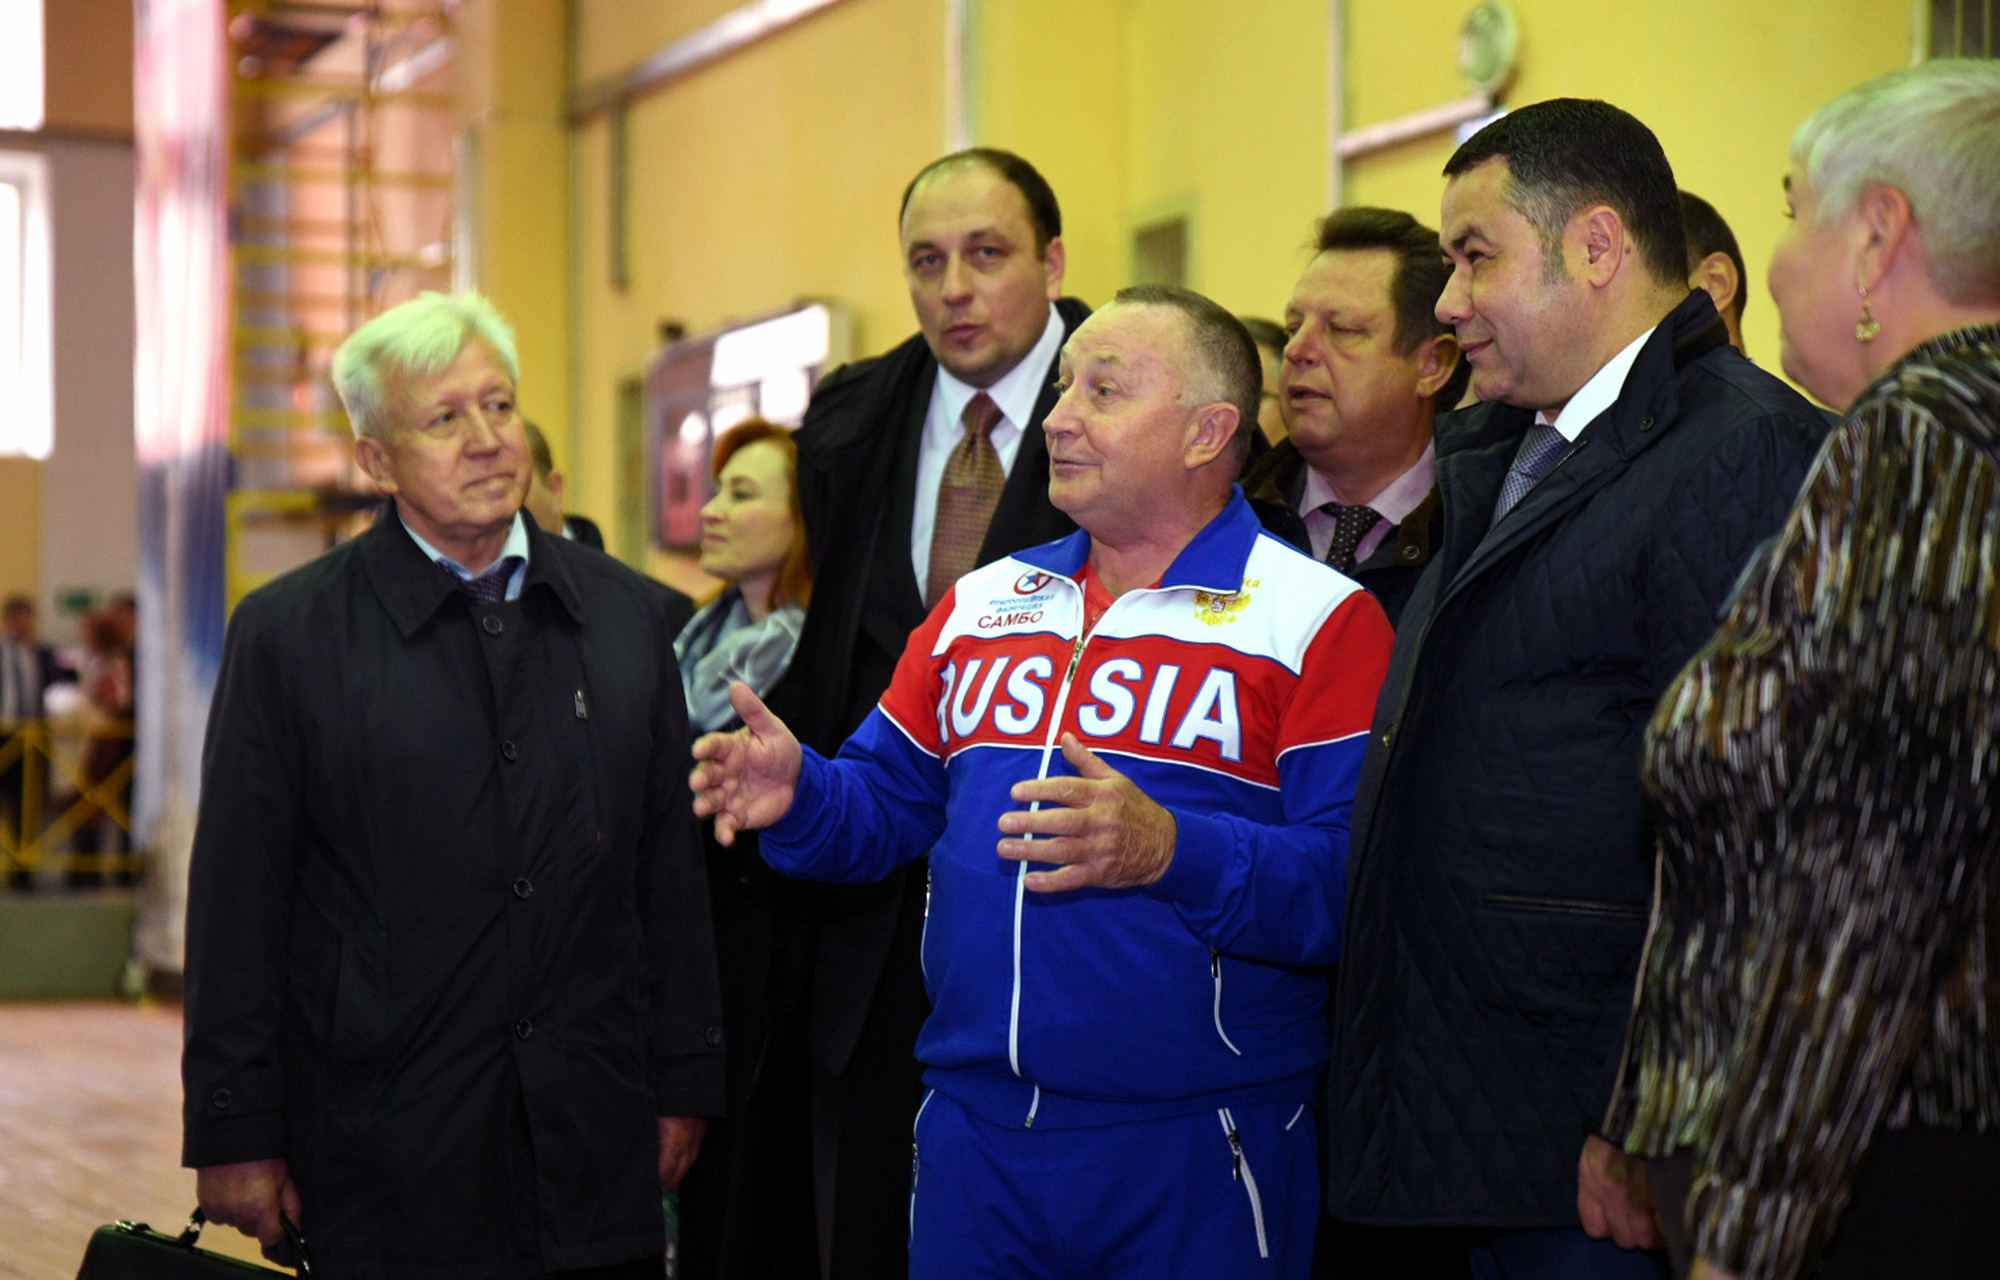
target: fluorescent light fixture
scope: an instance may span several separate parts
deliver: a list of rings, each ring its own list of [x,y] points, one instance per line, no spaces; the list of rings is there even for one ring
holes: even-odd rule
[[[42,129],[45,117],[45,94],[43,0],[0,0],[0,129],[30,131]]]
[[[826,306],[814,304],[777,317],[724,332],[716,338],[709,385],[719,388],[758,383],[778,372],[790,373],[816,367],[827,359],[830,341],[830,318]]]
[[[51,332],[52,306],[47,161],[40,153],[0,152],[0,454],[48,458],[53,442]]]

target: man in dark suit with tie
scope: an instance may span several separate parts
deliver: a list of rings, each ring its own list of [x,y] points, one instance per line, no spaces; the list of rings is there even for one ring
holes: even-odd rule
[[[1629,1162],[1592,1132],[1611,1092],[1653,891],[1652,852],[1640,779],[1640,747],[1657,698],[1714,627],[1715,613],[1756,547],[1780,527],[1827,427],[1811,404],[1735,351],[1707,293],[1689,290],[1683,222],[1672,170],[1653,133],[1605,102],[1560,99],[1518,109],[1478,132],[1449,161],[1440,235],[1453,271],[1436,308],[1470,363],[1478,406],[1434,423],[1444,538],[1406,605],[1358,785],[1329,1088],[1329,1212],[1349,1222],[1466,1229],[1475,1277],[1654,1279],[1665,1274],[1648,1214],[1632,1208]]]
[[[1375,595],[1393,626],[1439,540],[1442,523],[1432,435],[1432,418],[1462,399],[1469,371],[1448,328],[1433,312],[1448,275],[1435,232],[1402,211],[1358,206],[1337,210],[1319,224],[1316,254],[1297,283],[1285,313],[1286,343],[1278,377],[1291,434],[1251,466],[1242,487],[1267,530],[1352,578]]]
[[[1088,310],[1061,295],[1065,264],[1059,206],[1047,183],[1025,159],[982,147],[944,157],[922,170],[905,191],[900,224],[904,271],[921,332],[885,355],[841,368],[818,388],[798,436],[800,492],[814,571],[815,591],[792,668],[770,700],[805,743],[830,756],[875,707],[912,632],[960,575],[983,563],[1069,533],[1075,527],[1048,499],[1049,467],[1041,422],[1055,402],[1054,369],[1063,343]],[[928,1009],[919,960],[929,873],[920,861],[875,885],[821,889],[805,1027],[811,1059],[814,1184],[822,1275],[833,1278],[901,1275],[907,1267],[910,1132],[922,1091],[914,1044]]]

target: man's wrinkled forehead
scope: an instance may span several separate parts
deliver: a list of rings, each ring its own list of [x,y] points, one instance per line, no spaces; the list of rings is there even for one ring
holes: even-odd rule
[[[1183,343],[1167,308],[1112,303],[1096,311],[1080,326],[1061,350],[1061,365],[1065,370],[1087,365],[1098,368],[1116,368],[1135,373],[1151,368],[1172,369],[1183,356]]]

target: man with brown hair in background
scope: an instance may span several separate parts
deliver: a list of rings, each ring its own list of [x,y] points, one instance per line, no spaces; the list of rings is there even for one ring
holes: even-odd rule
[[[1244,487],[1266,528],[1370,589],[1394,624],[1440,537],[1442,514],[1430,428],[1434,413],[1450,410],[1462,396],[1469,373],[1450,331],[1433,313],[1449,273],[1435,232],[1401,211],[1355,206],[1331,214],[1317,227],[1317,253],[1300,278],[1287,308],[1279,390],[1292,431],[1245,476]]]

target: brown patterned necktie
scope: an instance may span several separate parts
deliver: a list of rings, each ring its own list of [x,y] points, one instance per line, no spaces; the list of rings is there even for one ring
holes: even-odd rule
[[[961,416],[966,435],[948,457],[938,492],[926,581],[926,608],[934,607],[961,576],[973,569],[1007,478],[989,435],[1004,415],[995,402],[982,391],[968,402]]]

